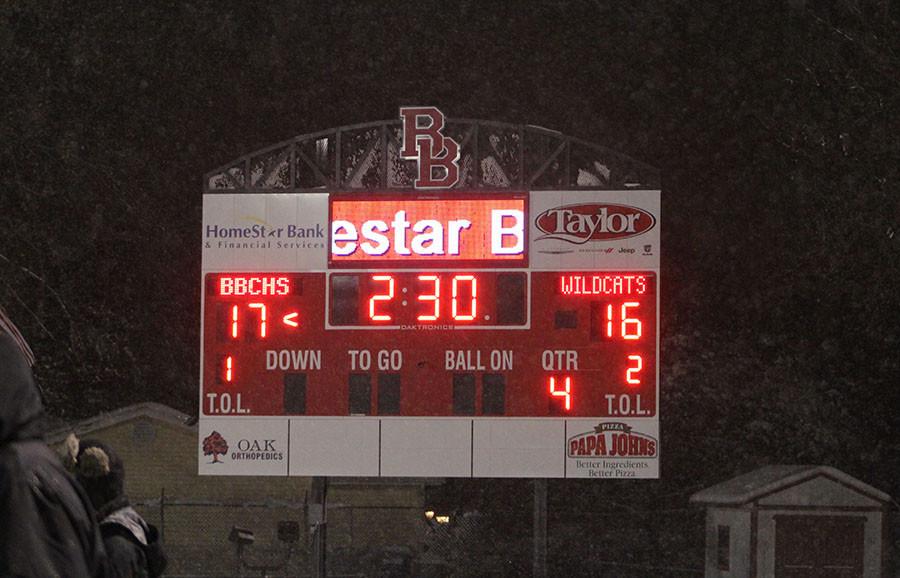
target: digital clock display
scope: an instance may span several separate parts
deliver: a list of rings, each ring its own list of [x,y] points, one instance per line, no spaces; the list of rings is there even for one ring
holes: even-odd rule
[[[423,324],[446,325],[456,328],[477,327],[521,327],[527,324],[527,274],[523,272],[493,272],[477,271],[391,271],[356,273],[334,273],[329,276],[329,321],[332,326],[356,326],[394,328]]]

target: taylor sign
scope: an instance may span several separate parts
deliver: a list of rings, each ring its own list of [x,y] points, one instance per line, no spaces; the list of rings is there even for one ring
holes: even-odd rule
[[[545,234],[543,238],[554,238],[580,244],[593,240],[603,241],[630,237],[639,235],[651,229],[655,223],[654,215],[645,210],[629,206],[609,204],[590,203],[552,208],[539,215],[535,222],[538,229]]]

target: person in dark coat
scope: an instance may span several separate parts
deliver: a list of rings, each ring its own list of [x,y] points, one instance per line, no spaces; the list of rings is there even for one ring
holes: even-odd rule
[[[122,460],[108,445],[96,440],[81,440],[75,462],[76,478],[85,489],[96,512],[108,557],[108,567],[109,575],[116,578],[134,578],[155,577],[161,575],[167,563],[156,528],[145,521],[131,506],[124,492],[124,466]]]
[[[42,440],[44,416],[43,400],[32,376],[33,355],[19,332],[0,307],[0,577],[103,577],[105,557],[102,540],[87,496],[64,469],[60,459]]]

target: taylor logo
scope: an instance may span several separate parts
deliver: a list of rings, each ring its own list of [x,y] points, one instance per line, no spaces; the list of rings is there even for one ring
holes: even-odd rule
[[[654,227],[656,220],[652,214],[640,208],[611,204],[589,203],[563,206],[549,209],[538,215],[535,221],[536,227],[544,234],[535,240],[556,239],[575,244],[584,244],[590,241],[605,241],[618,240],[643,234]]]
[[[217,457],[221,455],[227,455],[229,448],[227,442],[218,431],[213,431],[210,435],[205,438],[202,443],[203,455],[213,455],[212,463],[224,463]]]
[[[654,438],[646,434],[634,431],[632,427],[625,423],[619,422],[600,422],[592,431],[576,435],[569,438],[567,446],[567,456],[572,458],[657,458],[658,441]]]
[[[460,144],[453,139],[443,135],[445,120],[443,113],[435,107],[401,107],[400,111],[403,133],[403,142],[400,155],[404,160],[418,160],[418,177],[413,184],[415,188],[425,189],[434,188],[452,188],[459,180]]]

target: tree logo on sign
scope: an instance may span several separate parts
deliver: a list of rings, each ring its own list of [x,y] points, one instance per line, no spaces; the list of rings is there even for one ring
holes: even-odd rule
[[[212,455],[213,459],[211,463],[223,463],[218,458],[219,455],[226,455],[228,451],[229,447],[226,440],[221,435],[218,431],[213,431],[210,435],[205,438],[202,443],[203,451],[204,455]]]

